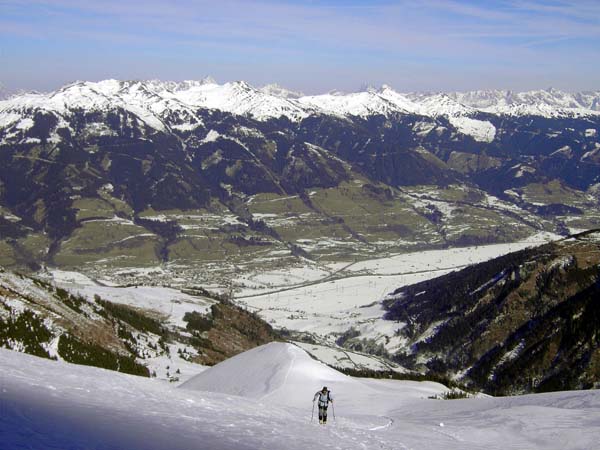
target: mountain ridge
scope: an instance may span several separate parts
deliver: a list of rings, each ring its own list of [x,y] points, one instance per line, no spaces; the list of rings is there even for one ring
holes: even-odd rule
[[[407,349],[396,356],[397,361],[412,368],[419,367],[431,372],[458,378],[496,396],[561,390],[597,388],[600,377],[598,366],[600,347],[598,332],[600,277],[600,230],[591,230],[555,242],[509,254],[430,280],[397,289],[388,296],[386,318],[404,323],[399,333],[407,338]]]
[[[76,81],[49,93],[25,93],[14,95],[0,102],[0,113],[8,110],[36,106],[32,103],[36,95],[43,102],[78,88],[86,88],[101,97],[117,100],[125,93],[128,100],[138,100],[145,95],[146,104],[152,104],[149,100],[153,95],[160,98],[156,102],[177,103],[182,107],[201,107],[221,110],[238,114],[249,114],[258,119],[276,118],[282,116],[298,121],[312,114],[336,114],[362,116],[376,114],[403,113],[433,116],[472,115],[480,112],[498,115],[537,115],[545,117],[586,116],[600,113],[600,91],[569,93],[553,89],[518,92],[499,90],[454,92],[402,93],[385,84],[380,89],[369,88],[363,91],[345,94],[335,93],[304,96],[300,93],[291,91],[277,85],[268,85],[258,89],[243,80],[219,84],[212,77],[199,80],[190,80],[179,82],[152,80],[133,80],[121,81],[110,79],[97,82]],[[78,106],[86,105],[75,95],[70,100]],[[82,89],[79,97],[90,97]]]

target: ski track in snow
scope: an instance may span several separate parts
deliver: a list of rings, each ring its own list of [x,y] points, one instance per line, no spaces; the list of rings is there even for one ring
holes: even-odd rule
[[[371,431],[375,431],[380,430],[391,427],[393,425],[394,421],[392,418],[386,417],[386,418],[388,421],[388,423],[382,426],[378,426],[368,429]]]

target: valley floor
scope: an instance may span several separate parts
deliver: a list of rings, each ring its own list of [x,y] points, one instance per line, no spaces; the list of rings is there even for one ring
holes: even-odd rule
[[[272,343],[234,357],[176,388],[160,380],[142,378],[99,369],[46,360],[4,349],[0,350],[0,447],[8,449],[172,449],[362,449],[593,449],[600,440],[600,391],[566,392],[506,398],[485,397],[451,401],[433,400],[426,398],[447,390],[440,384],[350,378],[313,360],[302,350],[290,344]],[[311,418],[312,394],[326,382],[335,394],[335,421],[331,407],[329,425],[321,426]]]
[[[309,333],[319,341],[333,345],[341,334],[351,329],[357,330],[362,338],[383,344],[391,354],[403,349],[406,344],[403,338],[397,336],[396,331],[404,324],[382,319],[386,311],[381,302],[390,293],[398,288],[434,278],[506,254],[561,238],[555,234],[539,233],[521,241],[510,243],[463,247],[390,255],[380,258],[328,267],[328,271],[336,270],[333,276],[310,279],[316,274],[305,268],[292,269],[287,268],[276,271],[241,275],[248,285],[235,296],[236,302],[254,311],[276,328]],[[270,290],[264,285],[268,281],[273,286]]]

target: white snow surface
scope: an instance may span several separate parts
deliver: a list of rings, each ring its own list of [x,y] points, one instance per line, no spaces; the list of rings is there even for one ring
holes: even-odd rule
[[[475,140],[488,143],[493,141],[496,133],[496,129],[493,124],[487,121],[478,120],[462,116],[449,116],[449,122],[463,134],[472,136]]]
[[[301,450],[312,448],[353,450],[358,449],[536,449],[595,449],[600,438],[600,391],[565,392],[503,398],[488,397],[449,401],[426,399],[445,390],[442,385],[426,382],[358,379],[347,377],[312,360],[301,350],[289,344],[272,343],[223,362],[178,388],[161,381],[44,359],[0,348],[0,432],[2,449],[56,449],[67,450],[100,449],[156,450],[223,449]],[[311,417],[313,395],[325,382],[332,391],[334,402],[330,407],[328,424],[324,427]]]
[[[163,317],[166,322],[185,329],[186,323],[183,319],[186,312],[195,311],[205,314],[216,301],[208,298],[189,295],[172,288],[156,286],[133,286],[129,287],[107,286],[96,282],[81,273],[57,270],[52,270],[51,275],[54,282],[58,285],[93,301],[95,295],[99,295],[102,299],[117,303],[152,311]]]

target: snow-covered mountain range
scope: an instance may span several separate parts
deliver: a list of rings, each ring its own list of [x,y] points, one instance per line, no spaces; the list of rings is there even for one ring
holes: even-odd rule
[[[458,102],[483,111],[495,114],[532,115],[539,115],[549,117],[573,114],[586,114],[590,111],[600,112],[600,91],[570,93],[550,88],[543,90],[537,90],[522,92],[516,92],[508,90],[491,90],[448,93],[448,96]]]
[[[0,102],[0,129],[18,123],[17,128],[22,129],[32,125],[27,121],[21,121],[23,112],[33,110],[50,111],[63,116],[68,110],[105,111],[110,108],[121,107],[140,117],[147,125],[163,132],[167,126],[167,119],[176,116],[179,123],[169,125],[190,130],[201,121],[195,113],[198,108],[218,110],[239,115],[246,115],[258,120],[266,120],[283,116],[293,121],[298,121],[312,115],[327,115],[364,117],[377,115],[410,114],[433,118],[446,117],[460,131],[480,141],[492,141],[496,130],[490,122],[476,117],[482,113],[498,115],[557,117],[579,117],[600,114],[600,91],[570,94],[554,89],[516,93],[509,91],[475,91],[460,93],[401,93],[386,85],[378,89],[369,88],[365,91],[345,94],[338,92],[308,96],[272,84],[259,89],[243,81],[219,84],[210,78],[197,81],[171,82],[156,81],[128,81],[106,80],[98,82],[76,82],[49,93],[24,93]]]

